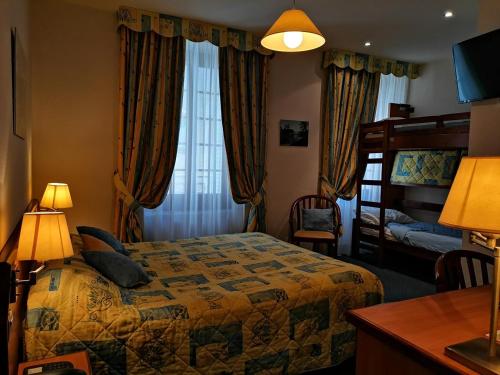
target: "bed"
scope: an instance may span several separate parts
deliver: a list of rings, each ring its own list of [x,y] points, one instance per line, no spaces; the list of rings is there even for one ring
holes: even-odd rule
[[[419,221],[415,220],[407,215],[393,209],[386,209],[384,233],[385,239],[394,242],[399,242],[412,247],[424,249],[440,253],[444,253],[453,250],[458,250],[462,248],[462,232],[458,230],[447,228],[438,224]],[[363,208],[361,215],[361,221],[366,224],[379,225],[378,216],[378,209],[369,208]],[[379,231],[371,228],[361,228],[361,233],[374,237],[379,237]]]
[[[120,288],[86,264],[81,256],[76,255],[69,264],[52,261],[29,293],[27,317],[25,327],[25,351],[29,360],[88,349],[95,374],[249,374],[277,372],[295,374],[339,364],[355,353],[355,329],[344,320],[346,310],[381,303],[384,289],[377,277],[363,268],[336,260],[284,242],[262,233],[249,233],[198,238],[169,242],[138,243],[126,245],[134,261],[141,263],[153,280],[150,284],[136,289]]]
[[[358,162],[356,175],[357,189],[356,217],[359,218],[362,210],[367,208],[388,209],[396,208],[409,212],[421,213],[427,217],[433,217],[443,209],[442,201],[446,198],[446,192],[451,185],[462,156],[468,153],[469,137],[470,112],[458,113],[400,119],[389,119],[361,125],[358,140]],[[354,218],[353,223],[351,255],[355,258],[360,255],[360,249],[369,250],[377,259],[378,264],[383,266],[386,252],[393,254],[401,253],[412,257],[428,269],[429,276],[433,274],[434,263],[444,252],[461,247],[460,239],[454,236],[436,237],[443,235],[418,228],[395,226],[391,229],[386,221],[377,226]],[[430,223],[419,223],[423,228]]]

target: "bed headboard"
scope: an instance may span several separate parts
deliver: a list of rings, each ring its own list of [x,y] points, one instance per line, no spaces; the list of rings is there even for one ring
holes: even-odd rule
[[[10,270],[14,266],[19,267],[18,277],[25,278],[28,273],[27,264],[20,267],[16,265],[16,253],[22,220],[22,216],[6,243],[0,251],[0,359],[0,374],[6,374],[13,375],[17,373],[17,365],[22,357],[22,323],[24,319],[26,311],[26,301],[28,288],[20,285],[17,289],[17,299],[15,303],[9,303],[9,293],[12,280]],[[31,212],[38,208],[38,200],[32,200],[27,207],[25,212]]]

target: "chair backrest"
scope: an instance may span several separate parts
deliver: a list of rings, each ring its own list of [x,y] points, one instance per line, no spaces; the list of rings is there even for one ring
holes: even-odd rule
[[[437,260],[435,269],[436,275],[436,288],[438,292],[462,289],[472,287],[491,284],[493,275],[493,271],[494,257],[474,251],[464,250],[454,250],[441,255]]]
[[[340,209],[336,202],[332,199],[328,197],[319,195],[307,195],[299,198],[294,201],[291,207],[289,219],[290,228],[290,232],[293,233],[298,229],[301,228],[301,221],[302,217],[301,212],[302,209],[320,208],[333,208],[337,226],[335,229],[337,232],[341,224],[341,218]]]

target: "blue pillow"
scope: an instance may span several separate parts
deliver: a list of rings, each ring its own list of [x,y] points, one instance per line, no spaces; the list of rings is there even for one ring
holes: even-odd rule
[[[333,208],[328,208],[326,209],[302,209],[302,218],[303,220],[302,229],[308,231],[330,231],[330,232],[334,230],[334,213]]]
[[[125,288],[133,288],[139,286],[148,284],[151,280],[144,270],[140,265],[129,258],[117,252],[109,251],[84,251],[82,254],[86,262],[91,266],[97,270],[103,275],[118,285]]]
[[[122,243],[118,240],[110,233],[104,230],[98,228],[86,226],[78,226],[77,230],[81,237],[84,244],[85,250],[102,250],[108,248],[112,249],[124,255],[130,255],[130,251],[126,250]]]

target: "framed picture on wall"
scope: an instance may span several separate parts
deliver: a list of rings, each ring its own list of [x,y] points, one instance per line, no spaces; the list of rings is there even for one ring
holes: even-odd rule
[[[13,132],[15,135],[22,139],[26,139],[26,119],[25,115],[27,106],[26,102],[27,96],[27,81],[26,77],[27,71],[27,66],[25,53],[16,28],[11,28],[11,45],[12,95],[12,110]]]
[[[309,125],[308,121],[286,120],[280,120],[280,146],[289,146],[308,147],[308,137]]]

